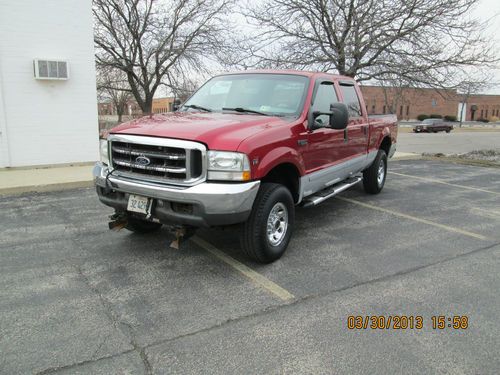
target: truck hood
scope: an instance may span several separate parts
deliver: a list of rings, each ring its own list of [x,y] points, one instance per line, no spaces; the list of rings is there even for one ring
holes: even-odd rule
[[[243,140],[252,135],[269,128],[287,123],[286,118],[247,114],[221,113],[202,113],[176,112],[167,114],[158,114],[144,117],[124,123],[112,129],[110,134],[125,134],[172,138],[202,142],[207,145],[209,149],[213,149],[235,151]]]

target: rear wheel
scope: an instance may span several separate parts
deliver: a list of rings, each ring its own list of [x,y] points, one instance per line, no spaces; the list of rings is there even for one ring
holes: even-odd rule
[[[274,183],[263,183],[260,188],[258,193],[251,213],[248,219],[242,226],[240,238],[242,248],[248,257],[260,263],[269,263],[280,258],[286,250],[291,237],[293,228],[295,211],[293,198],[290,192],[285,186]]]
[[[446,133],[450,133],[451,129],[447,129],[446,132]]]
[[[139,219],[133,217],[129,217],[127,220],[127,224],[125,228],[131,231],[136,233],[143,234],[150,233],[158,230],[162,227],[161,223],[152,222]]]
[[[370,167],[363,172],[363,182],[364,188],[367,193],[374,194],[378,194],[383,188],[385,183],[387,170],[387,156],[384,150],[379,150],[375,159]]]

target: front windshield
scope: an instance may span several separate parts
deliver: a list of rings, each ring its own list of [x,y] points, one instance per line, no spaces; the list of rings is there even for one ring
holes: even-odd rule
[[[305,76],[281,74],[259,74],[247,73],[249,74],[228,75],[215,77],[202,86],[183,106],[182,111],[198,111],[202,109],[216,112],[229,111],[236,108],[241,109],[259,112],[263,114],[279,116],[294,116],[300,114],[306,94],[309,79]]]

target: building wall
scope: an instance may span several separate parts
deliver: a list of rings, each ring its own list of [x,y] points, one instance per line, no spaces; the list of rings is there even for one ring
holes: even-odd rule
[[[98,133],[93,38],[93,23],[91,11],[91,0],[25,0],[21,1],[0,1],[0,143],[2,150],[0,154],[0,167],[11,167],[93,161],[98,159]],[[68,61],[69,71],[69,79],[65,81],[35,80],[32,61],[36,58]]]
[[[173,106],[174,98],[172,97],[166,97],[164,98],[157,98],[153,99],[152,112],[155,113],[163,113],[170,112],[173,110]]]
[[[486,118],[490,119],[494,116],[496,117],[500,117],[500,95],[473,95],[467,99],[467,120],[471,120],[474,111],[474,116],[473,120],[477,120],[481,118]],[[473,106],[476,107],[475,111]]]
[[[152,105],[152,113],[161,113],[172,112],[174,99],[173,97],[166,97],[164,98],[154,98]],[[103,102],[98,104],[98,115],[116,115],[116,109],[112,102]],[[128,102],[127,107],[127,115],[137,116],[141,116],[142,112],[136,101],[133,99]]]
[[[101,103],[98,103],[98,115],[115,115],[116,113],[116,109],[113,103],[109,102],[105,102]]]
[[[367,106],[368,113],[395,113],[400,120],[409,120],[416,119],[419,114],[431,114],[456,116],[458,109],[458,101],[455,92],[450,90],[441,90],[438,92],[433,89],[397,88],[385,88],[374,86],[362,86],[362,90]]]
[[[431,115],[431,114],[455,116],[459,117],[459,104],[463,100],[463,96],[458,94],[453,90],[418,89],[412,88],[384,88],[376,86],[362,86],[361,88],[367,106],[367,110],[369,114],[395,113],[400,120],[415,120],[419,114]],[[465,113],[466,115],[465,121],[476,120],[482,117],[490,119],[498,112],[500,115],[500,95],[472,95],[467,100]],[[473,119],[471,111],[472,105],[477,107]]]

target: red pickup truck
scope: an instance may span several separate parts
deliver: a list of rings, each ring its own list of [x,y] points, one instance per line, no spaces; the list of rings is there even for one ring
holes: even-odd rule
[[[330,74],[298,71],[271,71],[265,70],[219,75],[209,80],[174,113],[146,116],[118,126],[111,130],[106,140],[101,140],[101,162],[96,164],[93,173],[98,196],[101,202],[115,209],[114,221],[134,232],[144,233],[156,230],[164,224],[190,228],[239,224],[242,248],[249,257],[259,262],[271,262],[281,257],[288,245],[293,231],[295,206],[314,206],[362,181],[366,192],[377,195],[382,189],[385,182],[388,158],[395,153],[398,120],[392,115],[369,117],[358,85],[352,78]]]

